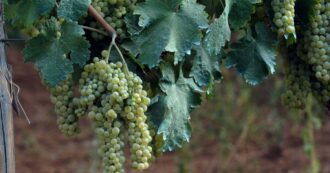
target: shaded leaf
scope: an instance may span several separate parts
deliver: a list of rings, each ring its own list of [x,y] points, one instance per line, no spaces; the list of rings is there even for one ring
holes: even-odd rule
[[[256,38],[252,37],[251,33],[249,34],[238,42],[230,46],[231,51],[228,55],[227,62],[227,67],[229,68],[236,67],[238,72],[244,77],[247,82],[253,85],[257,84],[269,75],[274,73],[276,64],[275,60],[276,54],[276,46],[277,42],[276,35],[273,34],[269,27],[262,23],[255,24]]]
[[[67,75],[73,73],[73,64],[77,64],[81,67],[88,61],[90,53],[89,48],[89,43],[83,36],[84,32],[82,28],[78,24],[71,22],[63,22],[61,25],[53,18],[44,23],[42,27],[42,31],[40,35],[28,41],[27,45],[24,52],[25,61],[34,63],[37,68],[41,73],[43,77],[49,85],[56,86],[60,82],[66,79]]]
[[[206,7],[205,11],[211,16],[216,15],[214,16],[219,16],[221,14],[224,7],[224,4],[222,4],[222,1],[218,0],[199,0],[198,2],[202,4]]]
[[[228,20],[229,15],[231,8],[235,1],[236,0],[227,0],[225,1],[226,5],[223,12],[220,17],[215,20],[210,26],[204,40],[204,45],[205,43],[206,48],[210,54],[214,54],[216,55],[220,53],[221,49],[225,46],[226,42],[230,40],[231,34],[231,32]]]
[[[19,26],[29,27],[40,17],[47,14],[52,10],[55,5],[55,1],[53,0],[21,0],[19,1],[9,1],[9,4],[13,7],[14,5],[16,9],[16,13],[14,15],[12,14],[8,17],[5,18],[11,20],[12,20],[14,24],[14,25]]]
[[[162,134],[164,141],[163,151],[171,151],[178,147],[181,147],[184,142],[188,142],[191,136],[191,132],[190,115],[191,110],[201,104],[201,95],[197,92],[198,88],[194,83],[193,79],[189,78],[185,78],[180,74],[177,80],[173,67],[169,64],[161,65],[161,69],[163,77],[160,82],[160,87],[164,94],[157,95],[157,101],[150,106],[151,119],[154,124],[158,127],[158,134]]]
[[[160,57],[162,52],[166,51],[175,53],[175,63],[176,63],[182,60],[185,54],[189,54],[193,46],[200,44],[202,35],[201,34],[200,29],[207,27],[207,15],[204,11],[204,7],[196,3],[196,0],[148,0],[145,2],[138,4],[134,12],[134,14],[139,16],[138,25],[144,29],[140,32],[136,32],[132,39],[138,49],[140,54],[139,59],[141,63],[146,64],[151,68],[156,66],[160,61]],[[131,26],[133,25],[128,25],[130,31],[135,31],[137,30]]]
[[[254,10],[254,6],[250,1],[252,0],[241,0],[235,3],[234,3],[231,9],[229,16],[229,23],[232,29],[237,30],[245,26],[251,19],[251,14],[252,14]]]
[[[78,20],[86,13],[89,5],[91,3],[90,0],[61,0],[57,12],[59,17],[62,17],[67,20],[77,21]]]
[[[210,55],[204,47],[205,46],[201,45],[195,48],[197,54],[196,55],[193,62],[193,67],[192,67],[190,75],[200,87],[209,86],[214,84],[214,81],[219,81],[222,77],[220,70],[220,56],[216,55]]]

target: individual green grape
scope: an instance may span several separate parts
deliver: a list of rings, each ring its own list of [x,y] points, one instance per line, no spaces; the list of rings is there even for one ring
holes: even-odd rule
[[[57,122],[62,133],[66,135],[71,136],[78,134],[80,132],[78,123],[79,117],[76,116],[74,112],[74,105],[72,101],[73,99],[73,81],[71,76],[68,76],[66,80],[59,84],[58,86],[50,88],[51,98],[52,103],[53,103],[55,108],[55,112],[58,116],[58,118]]]
[[[297,0],[272,0],[271,5],[273,9],[274,13],[274,17],[273,21],[276,26],[277,26],[278,30],[278,35],[281,36],[286,36],[291,34],[295,34],[295,26],[294,22],[295,12],[295,1]]]

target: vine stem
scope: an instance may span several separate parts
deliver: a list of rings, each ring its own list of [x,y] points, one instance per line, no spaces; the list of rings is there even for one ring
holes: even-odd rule
[[[106,22],[106,21],[97,11],[92,5],[89,5],[88,10],[89,14],[94,17],[97,22],[106,30],[106,32],[112,36],[112,40],[109,47],[108,52],[107,62],[108,62],[110,55],[111,50],[113,46],[114,46],[119,54],[124,66],[125,72],[128,76],[129,72],[128,67],[123,55],[120,49],[116,43],[115,41],[117,36],[117,34],[114,28]]]
[[[82,26],[83,29],[91,31],[96,32],[103,35],[108,36],[108,33],[102,31],[98,29],[87,26]]]
[[[123,55],[120,49],[116,43],[114,43],[114,46],[119,54],[124,66],[124,70],[126,71],[124,71],[126,74],[127,76],[129,74],[129,70],[127,64]]]
[[[109,46],[108,50],[107,54],[108,52],[108,55],[106,59],[106,62],[108,62],[111,54],[111,49],[112,51],[113,46],[115,43],[115,41],[116,37],[112,37],[112,40]]]
[[[309,97],[307,103],[306,111],[307,117],[307,125],[306,123],[309,139],[312,144],[313,148],[311,150],[309,154],[310,162],[310,172],[313,173],[319,173],[320,171],[320,164],[319,159],[316,152],[315,148],[316,142],[315,144],[314,128],[315,130],[313,118],[314,120],[313,105],[312,98]]]
[[[116,40],[116,36],[115,36],[111,38],[113,39],[112,40],[109,46],[108,51],[107,50],[108,55],[106,59],[106,62],[108,62],[110,57],[112,48],[115,47],[115,48],[119,55],[121,59],[124,66],[125,72],[127,76],[129,73],[128,67],[124,57],[120,49],[116,43],[115,40]]]
[[[108,34],[110,34],[110,36],[115,37],[116,37],[117,34],[114,28],[106,22],[106,21],[97,11],[92,5],[89,5],[88,10],[89,14],[93,17],[94,17],[97,22],[105,29]]]

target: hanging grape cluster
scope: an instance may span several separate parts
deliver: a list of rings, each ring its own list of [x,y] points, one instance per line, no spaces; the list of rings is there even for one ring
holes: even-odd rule
[[[131,156],[132,166],[134,169],[141,170],[147,169],[150,163],[153,159],[153,153],[151,145],[152,137],[149,130],[145,113],[150,102],[146,92],[143,88],[141,79],[133,73],[128,71],[127,66],[120,62],[114,63],[109,63],[104,59],[94,58],[93,62],[85,66],[80,78],[79,85],[80,97],[74,97],[73,92],[73,81],[71,76],[59,85],[50,89],[52,96],[52,100],[55,105],[55,111],[59,117],[58,119],[59,127],[64,134],[72,136],[79,133],[78,124],[79,118],[87,114],[90,119],[94,122],[94,128],[100,144],[99,151],[103,158],[104,168],[104,173],[120,173],[124,172],[124,164],[125,160],[124,151],[124,136],[127,133]],[[107,51],[103,51],[102,55],[108,55]]]
[[[277,26],[278,30],[278,35],[281,36],[287,36],[291,34],[295,34],[295,26],[294,22],[295,12],[295,1],[297,0],[272,0],[271,5],[273,9],[274,13],[274,17],[273,21],[276,26]]]
[[[71,136],[78,134],[80,132],[78,122],[78,118],[74,112],[74,105],[72,101],[74,97],[73,94],[73,81],[71,76],[68,76],[67,79],[57,86],[55,87],[50,88],[51,96],[51,100],[54,105],[55,112],[58,116],[57,122],[60,129],[62,133],[66,135]]]
[[[319,102],[325,104],[323,105],[328,105],[330,100],[330,86],[326,85],[321,84],[323,83],[318,82],[314,82],[312,86],[312,93],[314,96]]]
[[[330,0],[318,0],[313,7],[313,14],[310,18],[310,22],[308,26],[303,28],[300,35],[299,42],[296,50],[297,56],[290,56],[291,53],[296,51],[288,51],[289,58],[285,59],[287,63],[285,67],[287,91],[283,94],[282,98],[285,105],[287,105],[291,108],[303,108],[307,97],[311,92],[322,104],[328,105],[330,100],[330,52],[330,24],[329,26],[330,18]]]
[[[284,66],[285,80],[286,91],[282,94],[282,100],[283,104],[290,108],[298,109],[303,108],[305,107],[305,103],[307,98],[311,91],[310,74],[309,66],[305,64],[302,60],[295,55],[285,58],[285,62]]]
[[[320,82],[324,84],[328,84],[330,80],[330,51],[329,47],[330,39],[330,24],[329,26],[330,18],[330,4],[329,0],[325,1],[321,0],[314,6],[314,11],[315,15],[311,19],[310,25],[308,29],[304,34],[304,45],[303,49],[305,50],[305,54],[301,56],[306,62],[313,66],[314,72],[315,72],[315,76]]]
[[[92,5],[101,15],[116,31],[120,38],[125,38],[127,33],[126,30],[124,18],[126,14],[132,12],[134,8],[136,1],[137,0],[92,0]],[[95,40],[101,40],[105,37],[103,35],[96,32],[92,32],[92,38]],[[97,29],[104,30],[96,21],[92,21],[89,25],[90,26]]]

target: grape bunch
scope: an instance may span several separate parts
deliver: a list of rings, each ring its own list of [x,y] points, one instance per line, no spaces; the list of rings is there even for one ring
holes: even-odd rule
[[[84,66],[84,69],[79,80],[79,93],[75,93],[78,96],[74,96],[74,85],[72,76],[68,76],[68,78],[55,87],[50,87],[51,99],[55,106],[55,111],[58,116],[58,122],[60,130],[65,134],[69,136],[78,134],[80,130],[78,123],[79,119],[86,115],[93,121],[93,128],[98,139],[99,143],[99,152],[103,157],[104,173],[123,173],[125,160],[124,150],[125,142],[125,136],[127,136],[130,147],[131,159],[133,168],[139,170],[143,170],[148,168],[151,161],[153,161],[153,150],[151,146],[152,137],[147,122],[146,112],[150,103],[147,93],[143,88],[142,80],[135,74],[129,71],[126,64],[121,62],[113,63],[108,63],[107,57],[110,54],[106,51],[102,51],[103,58],[94,58],[92,62]]]
[[[130,146],[132,165],[133,169],[142,170],[147,169],[152,158],[152,148],[150,145],[152,138],[148,128],[146,113],[150,100],[147,96],[147,92],[143,90],[142,81],[138,76],[133,73],[128,71],[127,66],[120,62],[114,63],[109,63],[105,60],[94,58],[93,62],[85,66],[79,81],[80,97],[73,100],[73,104],[76,109],[75,114],[80,117],[87,113],[88,117],[94,122],[94,128],[100,143],[99,152],[103,155],[104,172],[124,172],[124,165],[125,159],[123,150],[124,146],[124,135],[127,131]],[[103,50],[102,55],[109,54]]]
[[[315,15],[311,19],[310,26],[304,34],[304,41],[303,39],[304,45],[303,49],[305,52],[301,54],[301,57],[308,63],[313,66],[313,70],[315,71],[315,77],[322,83],[327,85],[330,81],[330,47],[329,49],[330,43],[330,27],[329,23],[330,21],[330,0],[319,0],[314,7],[314,11]]]
[[[92,0],[92,5],[116,31],[120,38],[125,38],[127,33],[126,32],[126,28],[124,20],[125,15],[128,13],[133,11],[136,1],[137,0]],[[98,33],[94,32],[92,34],[92,38],[96,40],[101,40],[105,37],[104,36]],[[102,30],[104,30],[96,21],[92,21],[90,24],[91,27],[96,28]]]
[[[290,108],[296,109],[300,109],[305,107],[306,100],[308,96],[311,92],[310,73],[309,66],[298,57],[294,55],[285,59],[284,70],[285,68],[285,81],[286,89],[285,93],[282,94],[282,100],[283,104]]]
[[[57,122],[62,133],[71,136],[78,134],[80,131],[78,123],[79,117],[78,118],[74,112],[74,106],[73,102],[72,102],[74,98],[73,93],[73,81],[71,76],[68,76],[67,79],[57,86],[55,87],[51,87],[50,90],[51,96],[51,100],[55,107],[55,112],[58,116],[58,118]]]
[[[128,123],[128,140],[131,146],[131,158],[133,162],[133,168],[140,170],[143,170],[149,167],[149,162],[152,158],[152,147],[148,145],[152,139],[151,135],[148,129],[148,125],[146,122],[147,118],[144,113],[147,111],[147,107],[151,100],[147,96],[147,92],[142,89],[142,80],[130,73],[127,80],[131,82],[128,83],[129,88],[131,88],[130,93],[129,93],[131,97],[127,99],[127,104],[124,109],[123,116]]]
[[[158,156],[162,155],[163,151],[162,148],[164,144],[164,140],[162,134],[157,134],[157,129],[155,125],[151,122],[149,120],[148,124],[149,124],[151,136],[153,136],[153,139],[151,144],[153,149],[153,154],[154,152],[152,160],[153,162]]]
[[[319,102],[325,104],[323,105],[328,105],[330,100],[330,86],[326,85],[324,85],[320,82],[313,82],[312,85],[312,93],[313,95]]]
[[[295,34],[295,26],[294,22],[295,12],[295,1],[297,0],[272,0],[271,5],[274,12],[274,17],[273,21],[276,26],[277,26],[278,30],[278,35],[281,36],[287,36],[291,34]]]

